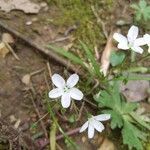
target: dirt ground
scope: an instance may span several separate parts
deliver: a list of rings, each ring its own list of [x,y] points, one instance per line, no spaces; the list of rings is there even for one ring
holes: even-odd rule
[[[0,117],[14,127],[33,138],[34,137],[36,142],[43,142],[46,137],[47,141],[47,133],[44,131],[41,123],[38,123],[36,128],[31,128],[32,125],[42,117],[46,115],[47,116],[43,119],[44,127],[48,133],[51,122],[52,121],[48,118],[45,101],[42,100],[45,94],[51,88],[50,74],[48,64],[50,65],[51,73],[58,73],[67,75],[70,74],[64,66],[52,58],[47,57],[46,55],[40,52],[34,46],[30,46],[22,40],[14,35],[15,45],[13,49],[20,59],[18,62],[11,53],[7,54],[5,58],[0,58]],[[26,14],[18,10],[7,13],[0,11],[0,22],[2,23],[12,30],[16,31],[22,36],[29,41],[33,43],[38,47],[45,48],[46,45],[53,42],[58,39],[64,38],[64,34],[68,27],[68,26],[61,27],[50,23],[50,20],[57,16],[58,9],[54,7],[48,6],[42,8],[38,14]],[[113,150],[118,149],[116,143],[116,138],[115,140],[110,136],[110,140],[105,137],[105,132],[102,136],[97,134],[93,140],[89,141],[87,140],[86,133],[79,136],[73,135],[72,137],[79,146],[81,150]],[[130,14],[128,18],[124,15],[123,17],[122,15],[123,14],[122,10],[127,11],[126,5],[127,1],[122,2],[118,1],[119,9],[115,11],[111,18],[114,23],[116,18],[118,19],[124,17],[126,20],[127,24],[131,21]],[[5,150],[10,149],[11,145],[8,141],[8,137],[3,136],[5,137],[0,140],[0,150]],[[69,126],[59,118],[62,125],[66,131],[70,129],[70,126],[73,128],[77,127],[81,124],[82,120],[79,120],[79,123],[76,123]],[[24,76],[34,73],[31,77],[31,82],[28,86],[22,82]],[[60,149],[66,150],[66,144],[63,139],[58,141],[59,146],[56,148]],[[68,39],[61,42],[55,42],[60,46],[64,46],[68,45],[73,39]],[[0,28],[0,36],[4,33],[9,31]],[[100,43],[101,48],[102,50],[104,46],[104,42]],[[39,3],[44,1],[33,1]],[[121,136],[114,134],[114,137]],[[120,14],[118,13],[122,12],[120,16],[115,14]],[[30,144],[26,148],[30,149]],[[44,148],[44,149],[48,149],[48,146]],[[37,109],[40,113],[38,115]],[[107,26],[110,22],[108,21]],[[109,28],[108,32],[111,30]]]

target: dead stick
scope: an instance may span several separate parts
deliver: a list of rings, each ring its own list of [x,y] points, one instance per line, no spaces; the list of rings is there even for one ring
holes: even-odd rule
[[[37,114],[42,128],[44,133],[45,137],[48,138],[48,135],[46,129],[42,120],[40,119],[41,117],[39,110],[38,110],[36,105],[34,101],[36,99],[32,98],[34,97],[32,96],[31,100],[34,108]]]
[[[81,118],[84,106],[85,102],[86,101],[83,101],[79,112],[78,119],[77,117],[76,121],[79,121]]]
[[[20,59],[11,47],[7,42],[4,42],[6,46],[16,59],[17,60],[19,61]]]
[[[77,134],[79,132],[80,128],[80,127],[73,129],[67,132],[66,131],[66,135],[70,136],[71,135]],[[46,146],[49,144],[49,140],[44,140],[42,143],[42,145],[40,149],[41,150]],[[62,134],[57,136],[56,135],[56,140],[59,140],[63,138],[65,136]],[[39,143],[39,145],[40,145],[40,144]]]

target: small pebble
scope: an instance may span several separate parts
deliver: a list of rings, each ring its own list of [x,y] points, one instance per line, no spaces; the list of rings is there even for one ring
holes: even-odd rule
[[[28,25],[28,26],[32,24],[32,21],[28,21],[27,20],[26,25]]]

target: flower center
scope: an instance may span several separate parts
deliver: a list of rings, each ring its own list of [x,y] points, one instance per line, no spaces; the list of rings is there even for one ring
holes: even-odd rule
[[[128,44],[129,48],[132,48],[134,44],[133,42],[129,42]]]
[[[71,89],[67,86],[66,85],[63,89],[63,92],[66,93]]]

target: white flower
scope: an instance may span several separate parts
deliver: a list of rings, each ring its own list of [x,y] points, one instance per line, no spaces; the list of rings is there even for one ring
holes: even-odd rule
[[[123,35],[118,33],[114,33],[113,38],[118,42],[119,42],[118,46],[116,46],[120,49],[121,49],[125,50],[130,49],[136,52],[141,54],[143,53],[143,49],[139,46],[145,45],[146,44],[144,38],[137,38],[139,30],[138,27],[137,27],[133,25],[133,27],[132,25],[128,32],[127,37],[123,36]]]
[[[145,34],[144,37],[144,39],[149,48],[148,49],[149,54],[150,52],[150,35],[149,34]]]
[[[82,132],[88,128],[88,138],[93,138],[94,134],[94,129],[95,129],[100,132],[102,132],[103,131],[105,127],[104,126],[100,121],[105,121],[110,119],[110,114],[103,114],[96,116],[92,116],[92,117],[88,119],[88,121],[84,123],[79,132],[81,133]]]
[[[71,98],[75,99],[76,100],[81,100],[83,97],[83,93],[78,89],[74,87],[77,83],[79,79],[79,76],[76,74],[72,74],[68,79],[66,83],[65,80],[58,74],[54,74],[52,77],[52,81],[53,83],[57,88],[54,89],[49,92],[49,97],[52,98],[56,98],[61,97],[61,103],[64,108],[68,108],[69,107],[71,102]]]

